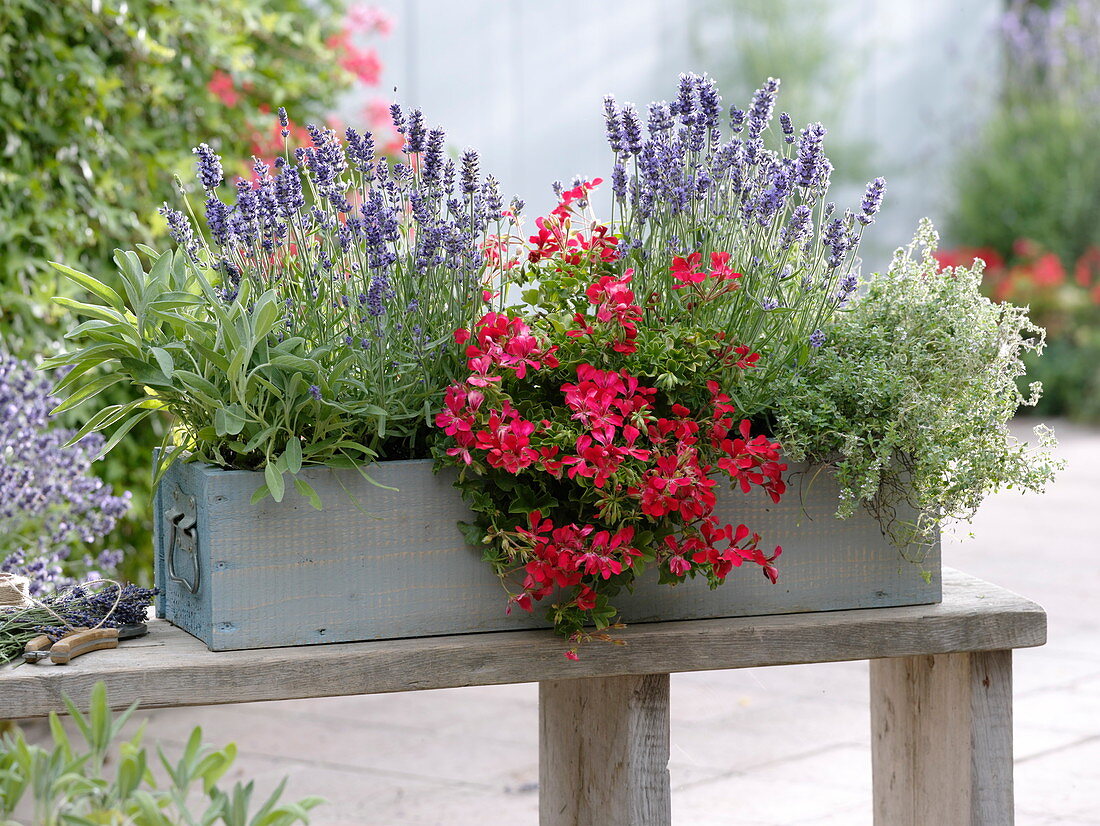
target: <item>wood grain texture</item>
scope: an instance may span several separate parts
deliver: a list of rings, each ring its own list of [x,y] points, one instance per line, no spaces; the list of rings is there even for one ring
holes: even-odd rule
[[[874,821],[877,826],[1010,826],[1013,822],[1013,778],[1011,650],[929,655],[871,660],[871,698],[874,796]]]
[[[136,700],[146,707],[199,705],[593,677],[647,674],[1005,649],[1041,645],[1046,640],[1046,615],[1040,606],[1009,591],[949,569],[944,574],[944,602],[935,605],[636,625],[619,632],[626,645],[593,644],[584,647],[577,662],[564,658],[565,642],[548,631],[527,631],[211,653],[200,641],[163,621],[151,621],[148,637],[121,643],[118,650],[97,652],[66,667],[18,665],[0,666],[0,719],[39,716],[61,708],[63,691],[82,705],[96,681],[105,680],[112,705],[121,708]]]
[[[540,735],[539,780],[540,826],[671,826],[671,796],[668,766],[670,745],[669,674],[650,675],[546,681],[539,686]]]
[[[456,522],[472,519],[447,473],[432,475],[430,461],[395,461],[371,466],[367,471],[390,491],[365,481],[354,471],[306,470],[303,475],[321,494],[326,510],[317,512],[291,488],[280,505],[269,499],[255,506],[248,503],[263,475],[194,465],[175,465],[164,478],[156,503],[161,515],[175,487],[198,501],[199,591],[195,595],[164,577],[167,532],[159,524],[156,533],[157,586],[165,590],[158,613],[204,640],[214,650],[224,650],[547,627],[544,611],[506,613],[505,595],[477,549],[465,546]],[[901,551],[882,536],[878,523],[862,512],[844,522],[834,519],[838,487],[827,472],[811,477],[803,466],[792,473],[792,489],[778,506],[761,493],[720,492],[717,513],[725,521],[745,524],[762,535],[766,547],[783,544],[779,583],[773,586],[754,565],[735,570],[721,589],[711,590],[702,578],[673,587],[656,585],[656,570],[647,571],[633,593],[615,600],[626,623],[774,614],[931,603],[941,599],[939,545],[930,549],[923,565],[933,576],[925,583],[921,566],[903,560]]]

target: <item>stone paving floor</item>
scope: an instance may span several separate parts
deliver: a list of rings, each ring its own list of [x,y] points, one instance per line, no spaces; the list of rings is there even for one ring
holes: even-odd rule
[[[194,724],[202,725],[210,742],[237,741],[241,755],[230,779],[254,777],[263,790],[289,775],[289,795],[319,794],[330,802],[315,811],[315,826],[472,826],[537,824],[537,685],[519,685],[148,712],[148,735],[171,751],[180,748]],[[1097,606],[1100,593],[1100,527],[1100,431],[1064,425],[1057,428],[1068,468],[1045,497],[1003,493],[988,502],[975,522],[944,541],[944,562],[1040,601],[1049,613],[1049,644],[1043,648],[1018,651],[1015,660],[1015,734],[1017,825],[1100,824],[1100,628]],[[683,826],[786,826],[790,824],[854,826],[871,823],[871,806],[867,663],[860,662],[673,675],[671,773],[674,821]]]

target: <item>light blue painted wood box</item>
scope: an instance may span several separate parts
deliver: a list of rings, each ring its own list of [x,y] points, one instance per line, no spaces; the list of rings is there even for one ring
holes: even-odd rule
[[[290,487],[282,503],[249,504],[263,474],[178,463],[165,476],[156,494],[154,533],[158,614],[204,641],[213,651],[547,627],[542,610],[506,613],[505,593],[476,548],[466,545],[455,523],[472,518],[448,474],[434,475],[430,460],[382,462],[368,469],[373,479],[400,492],[374,487],[353,470],[312,469],[303,472],[322,498],[325,510],[316,511]],[[878,522],[862,512],[845,521],[834,519],[838,489],[828,473],[809,474],[806,467],[792,466],[789,492],[777,506],[761,492],[722,491],[717,512],[724,522],[744,523],[763,536],[763,546],[783,545],[778,585],[771,584],[754,564],[735,569],[722,587],[711,591],[701,578],[673,587],[656,585],[656,571],[648,570],[634,593],[614,600],[627,623],[822,611],[933,603],[941,600],[939,543],[924,551],[922,565],[912,563],[883,536]]]

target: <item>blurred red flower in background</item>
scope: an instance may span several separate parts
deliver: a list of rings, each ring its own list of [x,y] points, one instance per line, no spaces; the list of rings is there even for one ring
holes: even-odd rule
[[[228,74],[216,68],[213,73],[210,80],[207,85],[208,90],[213,94],[227,106],[234,107],[238,102],[240,97],[237,91],[232,77]]]
[[[328,38],[326,44],[333,53],[333,60],[365,86],[377,86],[380,82],[383,65],[375,49],[360,47],[356,42],[357,36],[370,35],[385,37],[394,29],[393,20],[383,10],[367,5],[354,5],[349,8],[340,30]],[[266,120],[262,123],[250,122],[252,155],[273,165],[273,158],[282,154],[287,140],[293,145],[309,146],[310,138],[304,127],[291,121],[288,127],[290,134],[284,138],[280,124]],[[250,103],[262,114],[270,114],[272,101],[250,101],[251,84],[237,82],[231,74],[221,69],[214,69],[206,88],[225,106],[234,107],[243,102]],[[378,98],[362,110],[369,129],[374,132],[380,155],[390,155],[401,151],[402,141],[393,128],[389,116],[388,103]],[[245,177],[251,176],[252,160],[241,158],[240,163]],[[333,116],[328,119],[329,128],[342,130],[342,126]]]

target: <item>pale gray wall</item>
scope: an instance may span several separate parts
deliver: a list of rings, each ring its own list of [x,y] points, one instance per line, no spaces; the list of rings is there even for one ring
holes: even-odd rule
[[[609,92],[639,105],[673,96],[679,71],[709,71],[723,81],[726,101],[743,104],[760,78],[730,78],[726,58],[739,37],[753,37],[744,13],[762,0],[554,0],[382,0],[376,4],[395,18],[395,32],[379,47],[385,68],[381,94],[391,99],[394,85],[402,102],[423,107],[430,123],[444,125],[455,150],[474,145],[483,153],[483,168],[499,176],[506,191],[526,198],[530,217],[551,208],[550,182],[578,174],[608,176],[608,161],[601,114],[602,96]],[[1001,0],[818,0],[825,5],[838,62],[853,70],[840,92],[821,95],[809,117],[825,120],[838,144],[857,141],[852,159],[867,175],[884,174],[889,182],[887,208],[864,250],[865,270],[882,266],[893,247],[907,240],[920,216],[945,217],[952,150],[971,133],[987,106],[998,69],[992,36]],[[343,110],[349,122],[356,122],[363,99],[346,100]],[[852,186],[835,195],[842,201],[860,197]],[[822,73],[825,85],[835,81],[835,66]]]

